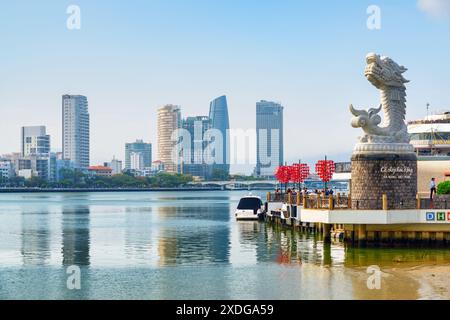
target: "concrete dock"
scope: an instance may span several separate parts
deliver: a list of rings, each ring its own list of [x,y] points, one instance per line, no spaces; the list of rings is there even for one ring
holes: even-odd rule
[[[331,241],[332,237],[356,245],[364,245],[368,244],[377,245],[450,245],[450,208],[432,209],[426,209],[423,204],[426,203],[426,199],[417,198],[417,209],[389,209],[389,200],[384,195],[380,202],[382,206],[382,210],[363,210],[352,208],[351,195],[322,196],[324,195],[304,196],[300,194],[292,195],[276,195],[267,193],[267,213],[265,217],[265,222],[295,229],[301,232],[313,232],[323,234],[325,241]],[[428,206],[434,208],[433,203]]]

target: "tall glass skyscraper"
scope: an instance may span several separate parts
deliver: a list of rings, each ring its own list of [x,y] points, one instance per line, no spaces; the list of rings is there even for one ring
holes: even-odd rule
[[[205,132],[210,129],[211,125],[210,117],[205,116],[198,116],[194,117],[188,117],[182,121],[182,128],[188,131],[191,139],[190,146],[189,159],[183,159],[183,174],[189,174],[195,177],[200,177],[204,179],[209,179],[212,173],[211,166],[205,163],[204,154],[204,150],[206,146],[206,142],[204,139]]]
[[[62,126],[63,158],[72,162],[75,168],[85,169],[89,167],[90,159],[90,120],[88,110],[88,102],[87,97],[79,95],[62,95]]]
[[[223,141],[222,155],[223,163],[218,163],[213,165],[213,170],[218,169],[223,171],[228,175],[230,171],[230,164],[229,145],[230,141],[229,130],[230,129],[229,120],[227,101],[226,95],[221,97],[217,98],[210,103],[210,110],[209,117],[211,120],[211,128],[219,130],[222,133]]]
[[[277,103],[264,100],[256,103],[256,118],[257,140],[257,160],[256,173],[258,176],[272,178],[278,166],[283,165],[284,161],[283,130],[283,106]]]

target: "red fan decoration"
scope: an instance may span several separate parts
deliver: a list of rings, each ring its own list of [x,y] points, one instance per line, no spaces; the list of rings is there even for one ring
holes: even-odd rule
[[[329,182],[332,178],[335,171],[335,165],[334,161],[330,160],[321,160],[317,162],[316,167],[316,172],[324,183]]]

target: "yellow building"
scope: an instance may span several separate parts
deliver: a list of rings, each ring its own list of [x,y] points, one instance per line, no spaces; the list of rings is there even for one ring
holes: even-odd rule
[[[165,171],[171,173],[178,173],[178,160],[177,155],[174,155],[173,153],[176,142],[172,138],[173,132],[181,127],[181,116],[180,107],[173,105],[168,105],[161,107],[158,111],[158,156],[159,160],[163,163]]]

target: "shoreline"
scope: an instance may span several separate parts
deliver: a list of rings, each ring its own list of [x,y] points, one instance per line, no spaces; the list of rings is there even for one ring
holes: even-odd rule
[[[98,188],[60,188],[62,189],[56,188],[14,188],[12,189],[0,189],[0,194],[5,193],[76,193],[74,192],[80,193],[87,192],[92,193],[121,192],[177,192],[184,191],[182,192],[207,191],[228,191],[221,188],[104,188],[106,189]]]

